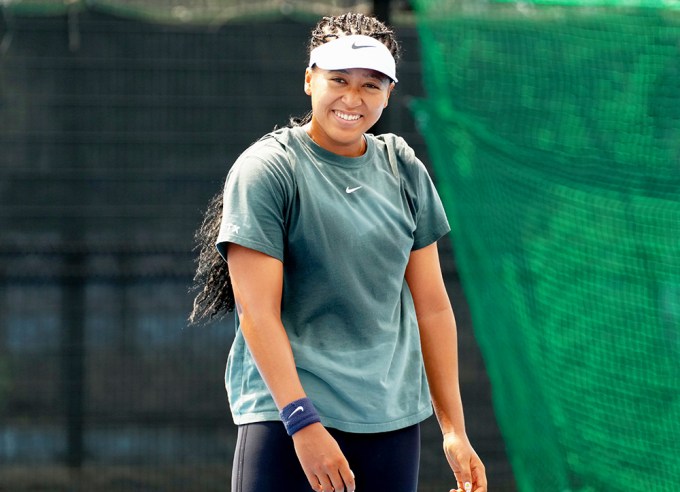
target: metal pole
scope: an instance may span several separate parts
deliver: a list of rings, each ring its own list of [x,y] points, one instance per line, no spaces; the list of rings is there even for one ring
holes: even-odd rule
[[[64,258],[65,269],[62,284],[62,375],[65,409],[65,420],[67,435],[66,465],[70,468],[80,468],[83,462],[84,448],[83,426],[84,422],[85,362],[85,279],[82,271],[85,266],[84,255],[79,246],[71,244],[65,247],[75,247],[76,251],[66,251]]]

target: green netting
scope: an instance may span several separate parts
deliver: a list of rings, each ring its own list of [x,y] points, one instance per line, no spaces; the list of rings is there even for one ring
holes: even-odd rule
[[[438,183],[453,226],[452,236],[477,335],[493,385],[495,410],[504,436],[520,491],[559,491],[679,490],[680,476],[680,17],[677,12],[661,9],[603,8],[528,7],[529,3],[449,2],[419,0],[417,17],[422,43],[424,81],[429,99],[416,103],[415,112],[428,143]]]
[[[420,6],[421,12],[427,11],[429,15],[436,15],[449,14],[453,12],[472,12],[490,14],[497,12],[500,5],[504,4],[514,10],[525,14],[537,6],[563,6],[578,7],[584,9],[591,9],[600,7],[624,9],[629,8],[650,8],[671,9],[680,8],[680,0],[475,0],[414,0],[413,4]],[[493,6],[497,10],[493,12],[488,9]]]
[[[545,5],[565,5],[583,7],[598,7],[602,6],[615,7],[638,7],[661,8],[676,8],[680,7],[680,2],[677,0],[519,0],[490,0],[495,3],[510,3],[518,5],[522,8],[528,4]]]

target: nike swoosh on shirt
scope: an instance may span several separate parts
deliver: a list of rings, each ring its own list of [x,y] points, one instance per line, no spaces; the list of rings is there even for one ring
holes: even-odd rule
[[[348,186],[345,191],[346,191],[347,194],[350,194],[356,191],[361,188],[362,188],[362,186],[354,187],[356,188],[351,188]]]
[[[376,46],[372,45],[357,45],[355,40],[350,48],[355,49],[369,48],[373,48]]]
[[[292,416],[301,411],[304,411],[304,408],[302,406],[298,406],[298,407],[294,409],[292,413],[290,414],[288,418],[290,419]]]

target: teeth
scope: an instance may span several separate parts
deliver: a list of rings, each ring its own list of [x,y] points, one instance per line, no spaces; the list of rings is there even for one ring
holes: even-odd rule
[[[336,111],[335,114],[342,119],[348,121],[355,121],[359,119],[361,115],[350,115]]]

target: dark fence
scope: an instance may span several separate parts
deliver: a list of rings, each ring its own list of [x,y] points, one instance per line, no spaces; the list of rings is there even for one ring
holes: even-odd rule
[[[310,103],[302,91],[306,41],[311,25],[298,22],[235,24],[215,30],[158,26],[91,13],[74,17],[4,19],[0,29],[0,294],[0,490],[228,490],[234,434],[221,378],[233,331],[231,319],[201,327],[186,327],[193,295],[189,292],[194,265],[193,236],[207,202],[220,188],[230,164],[251,141],[295,115],[306,113]],[[515,490],[491,408],[489,385],[473,337],[447,240],[443,256],[461,331],[461,374],[470,434],[488,465],[497,490]],[[418,43],[414,28],[400,29],[405,50],[398,89],[378,129],[402,134],[427,163],[427,154],[408,107],[409,98],[421,94]],[[451,485],[435,422],[424,425],[422,491]]]

